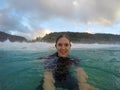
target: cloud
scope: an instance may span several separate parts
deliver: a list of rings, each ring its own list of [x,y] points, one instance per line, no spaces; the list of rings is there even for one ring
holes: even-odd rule
[[[36,39],[36,37],[43,37],[47,34],[51,33],[52,31],[47,29],[43,29],[41,30],[37,30],[33,32],[32,31],[30,37],[31,35],[31,39]]]
[[[28,34],[34,31],[45,29],[45,28],[41,26],[41,23],[46,22],[47,22],[52,19],[58,19],[56,18],[63,20],[63,21],[76,22],[84,24],[92,24],[107,25],[111,25],[119,21],[120,19],[120,0],[26,0],[22,1],[18,0],[4,0],[4,5],[2,5],[2,9],[0,6],[0,30],[2,31],[9,32],[13,32],[28,33]]]
[[[22,36],[29,40],[36,39],[38,37],[43,37],[47,34],[51,33],[52,31],[48,29],[41,28],[41,29],[36,30],[28,32],[28,33],[17,31],[11,31],[10,33],[14,35]]]
[[[11,13],[12,12],[8,13],[9,11],[5,10],[4,12],[4,8],[3,10],[0,10],[0,30],[6,32],[16,31],[25,32],[29,29],[21,23],[21,18],[20,18],[17,16],[12,15]]]
[[[92,1],[86,0],[26,0],[22,1],[14,0],[9,0],[7,1],[9,4],[10,8],[15,9],[19,12],[23,14],[28,14],[33,18],[39,18],[40,20],[44,20],[53,18],[53,17],[66,19],[67,20],[71,20],[78,21],[84,23],[86,23],[91,22],[96,23],[96,22],[100,24],[111,24],[117,20],[118,19],[120,19],[120,1],[118,0],[90,0]],[[106,23],[104,22],[107,21]]]

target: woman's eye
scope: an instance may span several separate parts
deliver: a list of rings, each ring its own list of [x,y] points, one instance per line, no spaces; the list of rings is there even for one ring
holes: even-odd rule
[[[69,46],[69,44],[64,44],[65,46]]]
[[[58,46],[65,46],[66,47],[70,45],[68,43],[64,44],[58,43]]]
[[[59,43],[58,46],[62,46],[63,45]]]

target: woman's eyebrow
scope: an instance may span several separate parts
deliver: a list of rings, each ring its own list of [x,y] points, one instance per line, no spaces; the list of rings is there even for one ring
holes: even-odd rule
[[[67,43],[58,43],[58,45],[63,45],[67,46],[71,44]]]

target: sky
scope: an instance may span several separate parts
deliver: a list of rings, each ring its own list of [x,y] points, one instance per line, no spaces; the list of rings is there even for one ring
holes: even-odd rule
[[[26,37],[28,39],[34,39],[37,37],[42,37],[46,34],[50,33],[51,32],[62,32],[66,31],[73,32],[78,32],[97,33],[116,34],[120,35],[120,0],[22,0],[0,0],[0,31],[1,31],[14,35],[18,35]]]

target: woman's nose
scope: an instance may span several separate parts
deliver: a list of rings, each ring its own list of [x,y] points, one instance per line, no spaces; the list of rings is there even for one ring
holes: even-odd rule
[[[65,49],[65,46],[63,44],[61,48],[64,49]]]

